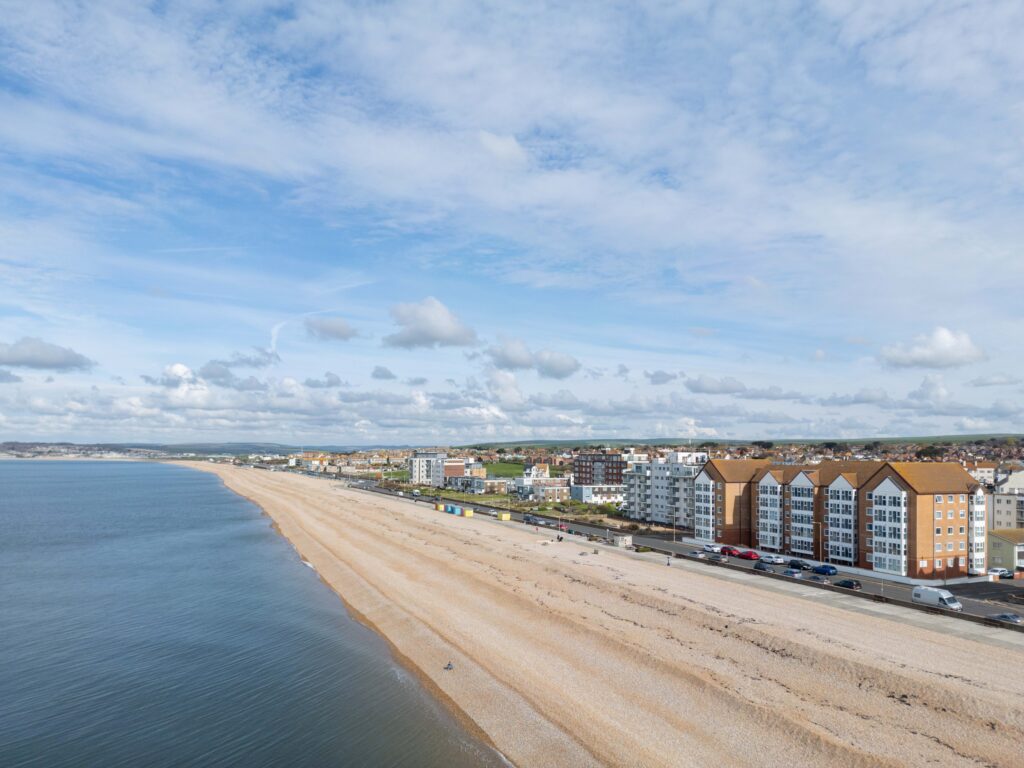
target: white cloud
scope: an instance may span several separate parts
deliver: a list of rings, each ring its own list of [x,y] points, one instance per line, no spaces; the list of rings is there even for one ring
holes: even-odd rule
[[[917,401],[927,404],[938,404],[949,400],[950,394],[943,381],[941,375],[930,374],[924,378],[919,386],[908,394],[908,400]]]
[[[487,349],[486,353],[492,363],[496,368],[509,371],[534,369],[542,378],[565,379],[577,372],[581,367],[581,363],[570,354],[544,349],[533,353],[522,340],[502,338],[498,344]]]
[[[384,345],[410,349],[420,347],[451,346],[469,346],[475,344],[477,340],[475,332],[463,323],[443,304],[434,297],[428,297],[421,302],[395,305],[391,310],[392,317],[402,330],[384,337]]]
[[[1002,374],[993,374],[974,378],[967,383],[971,386],[976,387],[1011,386],[1020,384],[1022,380],[1018,377],[1010,376]]]
[[[561,379],[567,378],[578,371],[581,366],[580,362],[569,354],[548,350],[540,350],[535,355],[535,367],[539,375],[544,378]]]
[[[11,344],[0,342],[0,365],[57,371],[88,370],[95,366],[95,362],[71,349],[53,344],[36,337],[24,337]]]
[[[644,371],[643,374],[650,384],[655,385],[663,385],[671,382],[679,378],[679,374],[668,372],[660,369],[652,372]]]
[[[733,377],[728,376],[720,378],[712,377],[705,374],[695,378],[689,378],[685,383],[686,388],[695,393],[706,394],[734,394],[746,391],[746,385]]]
[[[357,336],[358,332],[345,319],[338,317],[311,316],[305,319],[305,327],[309,335],[320,340],[338,340],[347,341]]]
[[[985,352],[975,345],[966,332],[955,332],[939,325],[930,335],[918,335],[912,343],[889,346],[882,350],[881,359],[891,367],[947,368],[958,367],[985,359]]]
[[[392,380],[398,377],[389,369],[387,367],[378,365],[374,367],[371,376],[373,379],[382,380]]]

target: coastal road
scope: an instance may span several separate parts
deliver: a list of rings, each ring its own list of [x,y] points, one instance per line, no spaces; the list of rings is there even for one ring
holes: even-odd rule
[[[543,527],[545,523],[555,531],[560,523],[577,535],[605,538],[615,529],[568,521],[537,513],[526,513],[469,502],[459,502],[482,512],[492,511],[510,512],[512,520],[522,522],[525,514],[541,522],[537,527]],[[911,603],[911,586],[838,569],[838,574],[827,578],[833,583],[846,578],[859,580],[864,594],[881,596],[893,600]],[[633,544],[637,546],[672,552],[674,556],[705,563],[710,568],[718,565],[699,555],[701,545],[693,540],[682,539],[674,541],[667,535],[653,536],[640,536],[633,534]],[[986,599],[979,599],[962,594],[957,595],[965,614],[982,617],[1008,612],[1024,614],[1024,606],[998,600],[1001,585],[993,584],[994,589],[985,591]],[[397,497],[400,492],[378,487],[375,482],[350,482],[353,487]],[[753,576],[766,576],[763,572],[753,570],[754,561],[730,557],[729,564],[747,570]],[[401,491],[403,499],[416,503],[423,503],[432,506],[442,500],[431,496],[413,496]],[[800,581],[810,586],[815,586],[811,572],[805,571]],[[788,565],[772,566],[773,572],[781,574]],[[959,585],[949,585],[949,590],[957,594]],[[815,566],[820,562],[805,558],[799,558]],[[454,503],[449,499],[444,503]]]

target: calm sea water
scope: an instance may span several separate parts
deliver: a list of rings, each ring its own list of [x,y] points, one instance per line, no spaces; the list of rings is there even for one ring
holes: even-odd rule
[[[349,617],[339,599],[308,569],[255,506],[226,490],[214,476],[183,468],[154,464],[0,461],[0,766],[378,766],[485,766],[502,764],[497,755],[471,737],[392,657],[382,640]]]

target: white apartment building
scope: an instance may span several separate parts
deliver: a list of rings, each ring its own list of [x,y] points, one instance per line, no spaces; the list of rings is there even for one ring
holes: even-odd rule
[[[633,519],[669,525],[676,525],[688,528],[694,526],[695,491],[693,482],[708,458],[708,454],[700,452],[672,452],[663,457],[658,457],[645,461],[636,461],[623,475],[625,490],[624,500],[627,516]]]
[[[415,485],[424,485],[438,487],[443,487],[445,483],[445,474],[444,470],[447,454],[442,452],[424,452],[416,451],[408,460],[410,475],[410,482]]]
[[[588,504],[622,504],[625,498],[625,485],[572,485],[570,489],[570,496],[573,500]]]

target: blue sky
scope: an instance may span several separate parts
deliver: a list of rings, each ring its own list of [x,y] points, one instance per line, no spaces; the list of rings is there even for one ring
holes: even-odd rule
[[[1024,162],[1024,8],[1017,2],[842,2],[603,4],[358,3],[231,1],[220,3],[56,2],[0,3],[0,433],[6,439],[141,440],[268,440],[331,443],[446,443],[536,437],[838,437],[1024,431],[1021,300]]]

